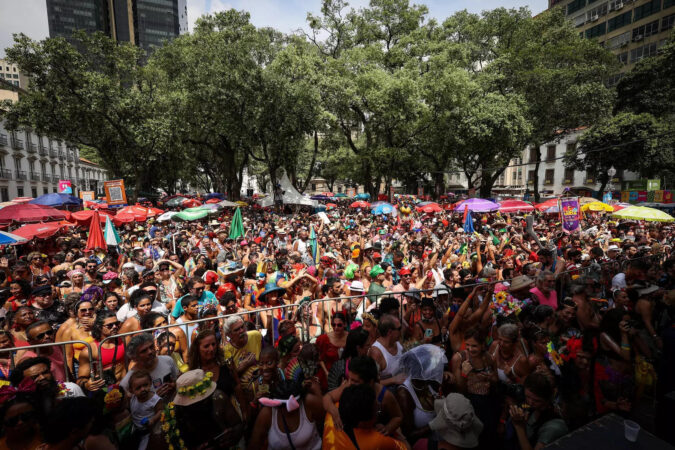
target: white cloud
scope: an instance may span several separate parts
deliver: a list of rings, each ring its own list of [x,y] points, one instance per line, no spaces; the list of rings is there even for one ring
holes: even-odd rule
[[[48,35],[48,26],[45,0],[0,0],[0,58],[4,58],[5,54],[5,48],[13,46],[13,33],[23,33],[33,39],[38,40],[45,39]]]

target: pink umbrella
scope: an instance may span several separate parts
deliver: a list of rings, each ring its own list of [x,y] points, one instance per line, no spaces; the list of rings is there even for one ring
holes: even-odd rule
[[[547,200],[546,201],[535,205],[535,208],[540,211],[544,211],[554,206],[557,206],[558,202],[558,199],[554,198]]]
[[[466,209],[472,212],[488,212],[497,210],[499,208],[499,204],[493,202],[485,199],[477,198],[468,198],[470,199],[463,200],[455,204],[454,210],[457,211],[462,212]]]
[[[507,200],[500,202],[499,212],[507,213],[524,212],[529,212],[534,210],[534,206],[530,203],[518,200]]]

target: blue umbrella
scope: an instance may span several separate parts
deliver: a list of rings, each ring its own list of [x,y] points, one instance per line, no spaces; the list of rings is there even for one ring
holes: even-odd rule
[[[223,200],[225,199],[225,195],[224,194],[215,192],[216,193],[208,193],[205,197],[206,199],[217,198]]]
[[[82,202],[81,200],[71,195],[62,193],[48,193],[40,196],[28,202],[28,203],[32,204],[36,204],[40,205],[53,207],[70,206],[79,206]]]
[[[372,214],[377,215],[387,214],[391,214],[395,209],[393,205],[386,203],[381,203],[376,206],[371,210]]]
[[[354,197],[355,199],[364,200],[370,199],[370,194],[368,193],[362,193],[358,194]]]
[[[472,219],[471,210],[468,210],[467,212],[465,221],[463,227],[464,230],[467,234],[475,232]]]
[[[0,245],[7,245],[26,242],[27,240],[26,238],[10,233],[0,231]]]

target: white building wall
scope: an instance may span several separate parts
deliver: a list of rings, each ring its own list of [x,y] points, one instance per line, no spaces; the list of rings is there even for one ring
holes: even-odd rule
[[[59,180],[70,180],[74,187],[74,194],[77,195],[80,190],[94,190],[89,188],[94,186],[102,193],[102,183],[107,177],[107,172],[97,164],[81,162],[78,149],[63,142],[38,135],[31,131],[21,130],[13,132],[6,129],[4,121],[0,121],[0,202],[9,201],[17,197],[35,197],[48,193],[57,192]],[[101,183],[92,183],[93,179]]]

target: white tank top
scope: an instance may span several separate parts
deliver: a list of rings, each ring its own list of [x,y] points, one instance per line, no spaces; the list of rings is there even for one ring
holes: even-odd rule
[[[380,371],[380,378],[385,379],[390,377],[396,375],[399,369],[399,361],[401,356],[403,352],[403,348],[400,342],[396,342],[397,350],[397,355],[393,355],[377,340],[372,346],[378,348],[381,352],[384,358],[386,363],[386,367]]]
[[[435,411],[428,411],[423,409],[415,391],[411,383],[411,379],[407,378],[402,386],[404,388],[409,392],[414,401],[415,406],[414,415],[414,423],[416,428],[421,428],[428,424],[428,423],[436,417]]]
[[[309,421],[305,413],[304,404],[301,404],[299,409],[300,413],[300,420],[298,428],[289,434],[295,450],[320,450],[322,445],[321,437],[319,435],[313,422]],[[284,450],[291,449],[288,435],[279,428],[277,416],[278,408],[272,408],[272,422],[271,427],[268,433],[268,449],[273,450]]]

